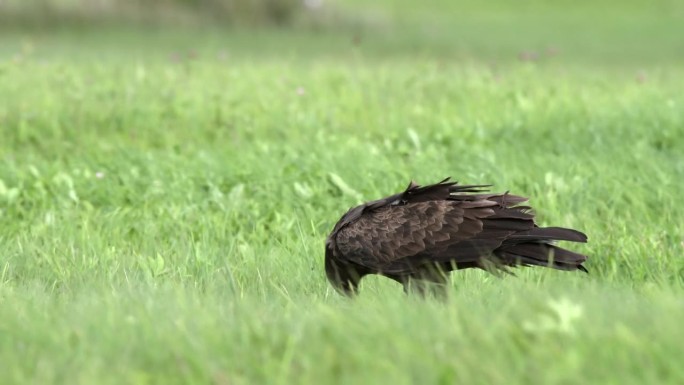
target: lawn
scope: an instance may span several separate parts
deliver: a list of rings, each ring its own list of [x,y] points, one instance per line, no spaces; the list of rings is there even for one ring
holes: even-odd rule
[[[470,4],[464,17],[405,10],[365,28],[341,27],[314,33],[305,29],[248,31],[205,28],[84,27],[58,30],[10,29],[0,32],[0,384],[319,384],[323,383],[366,384],[681,384],[684,380],[684,204],[684,80],[681,7],[663,0],[650,7],[631,2],[611,17],[603,17],[599,7],[565,15],[562,8],[522,14],[504,7],[499,13]],[[589,255],[589,275],[538,269],[517,269],[517,277],[498,278],[476,270],[453,273],[447,302],[406,297],[398,284],[378,277],[366,278],[357,299],[341,298],[327,283],[323,269],[323,241],[341,215],[352,205],[399,191],[412,179],[425,185],[448,176],[465,183],[492,183],[495,189],[530,196],[541,224],[579,228],[589,235],[589,244],[571,247]]]

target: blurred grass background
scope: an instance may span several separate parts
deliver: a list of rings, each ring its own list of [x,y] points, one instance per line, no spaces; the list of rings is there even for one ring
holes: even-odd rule
[[[135,36],[163,35],[139,43],[149,49],[162,48],[171,44],[195,50],[225,42],[247,48],[247,52],[280,53],[309,51],[317,55],[346,53],[352,48],[364,53],[384,57],[389,54],[404,56],[422,54],[467,60],[490,60],[499,63],[513,60],[536,61],[590,62],[612,66],[679,65],[684,59],[684,44],[681,37],[684,5],[677,0],[625,1],[603,0],[588,2],[525,0],[513,3],[498,1],[484,3],[471,0],[450,1],[432,0],[424,2],[398,1],[378,1],[374,2],[322,0],[205,0],[201,1],[157,0],[143,1],[115,0],[3,0],[0,4],[0,31],[16,40],[17,35],[52,36],[58,32],[75,34],[77,38],[107,43],[135,43]],[[12,46],[10,41],[3,41],[4,51]]]
[[[204,0],[194,1],[172,0],[151,0],[147,1],[131,0],[33,0],[29,1],[9,0],[0,4],[4,25],[21,26],[67,26],[109,23],[124,24],[148,23],[159,24],[172,24],[181,23],[197,25],[208,23],[231,25],[265,26],[266,25],[291,26],[305,14],[306,8],[317,8],[320,3],[316,1],[305,3],[297,0],[260,0],[250,1],[228,0]]]
[[[680,192],[684,189],[684,8],[681,1],[399,1],[70,1],[0,0],[0,384],[304,383],[630,384],[683,383],[684,245]],[[575,248],[590,255],[588,276],[538,269],[518,269],[516,278],[499,279],[477,271],[453,273],[451,298],[445,303],[404,297],[399,286],[375,276],[365,280],[360,298],[349,302],[332,291],[323,274],[323,240],[341,214],[353,204],[395,192],[413,179],[426,184],[449,175],[465,183],[494,183],[496,188],[531,197],[541,224],[575,227],[589,233],[590,243]]]

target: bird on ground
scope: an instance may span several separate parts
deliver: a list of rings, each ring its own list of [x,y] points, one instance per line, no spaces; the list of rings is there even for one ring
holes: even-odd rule
[[[357,293],[360,281],[365,275],[378,274],[401,283],[408,294],[413,289],[424,295],[430,292],[445,296],[448,272],[459,269],[478,268],[495,273],[500,272],[511,273],[508,268],[518,266],[540,266],[563,270],[587,271],[583,264],[587,256],[556,246],[555,241],[587,242],[587,236],[580,231],[558,227],[538,227],[531,206],[521,205],[527,198],[507,193],[489,193],[486,189],[492,185],[461,185],[446,178],[439,183],[423,186],[411,182],[405,191],[351,208],[335,225],[325,244],[325,270],[328,280],[337,291],[345,295],[352,296]]]

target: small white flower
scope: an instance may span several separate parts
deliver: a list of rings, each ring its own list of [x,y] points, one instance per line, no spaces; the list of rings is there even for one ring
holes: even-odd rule
[[[583,310],[581,306],[572,302],[565,298],[558,301],[550,301],[549,306],[555,313],[558,319],[557,328],[560,331],[569,333],[574,332],[574,322],[583,316]]]
[[[548,306],[553,313],[552,315],[544,314],[538,316],[536,320],[532,321],[525,321],[522,328],[531,333],[544,332],[549,332],[554,331],[569,334],[575,333],[574,322],[583,316],[583,309],[581,305],[572,302],[565,298],[558,300],[552,300],[548,302]]]

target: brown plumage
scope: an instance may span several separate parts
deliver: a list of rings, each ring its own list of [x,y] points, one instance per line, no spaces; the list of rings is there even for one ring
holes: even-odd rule
[[[455,269],[474,268],[507,272],[507,266],[543,266],[563,270],[587,270],[581,265],[588,257],[553,245],[553,241],[560,240],[576,242],[587,242],[587,235],[575,230],[557,227],[539,228],[534,221],[534,215],[530,207],[520,205],[526,198],[506,193],[492,194],[483,189],[489,185],[459,185],[448,178],[439,183],[422,187],[412,182],[404,192],[352,208],[340,219],[326,241],[325,268],[328,279],[337,290],[346,295],[354,294],[362,277],[369,274],[380,274],[403,284],[406,292],[411,284],[424,293],[426,283],[444,288],[448,272]]]

